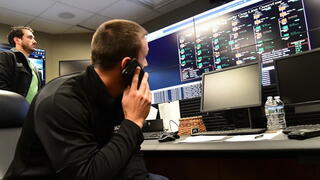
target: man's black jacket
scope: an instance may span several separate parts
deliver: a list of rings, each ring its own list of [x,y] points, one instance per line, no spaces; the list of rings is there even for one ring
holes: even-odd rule
[[[28,64],[28,62],[24,54],[18,51],[10,51],[12,50],[8,51],[0,52],[0,89],[5,90],[12,91],[17,93],[20,94],[25,97],[27,95],[32,78],[32,72]],[[40,83],[39,86],[40,88]]]
[[[17,146],[14,159],[7,172],[4,178],[5,180],[18,179],[44,179],[48,180],[53,179],[69,180],[96,179],[144,179],[146,173],[146,169],[140,151],[140,146],[143,140],[143,136],[140,128],[131,121],[123,119],[123,113],[121,103],[121,96],[117,99],[112,98],[108,93],[106,88],[92,66],[89,66],[86,72],[76,75],[72,75],[59,78],[52,81],[43,88],[32,103]],[[119,124],[120,126],[116,133],[114,131]]]

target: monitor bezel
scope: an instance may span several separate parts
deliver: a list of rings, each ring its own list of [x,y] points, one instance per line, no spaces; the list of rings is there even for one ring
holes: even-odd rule
[[[209,72],[205,73],[202,74],[202,86],[200,110],[200,112],[213,112],[229,110],[235,109],[248,108],[253,107],[257,107],[262,105],[262,70],[261,63],[258,59],[257,61],[252,62],[238,65],[222,69]],[[204,110],[203,108],[204,98],[204,92],[205,80],[204,76],[211,74],[224,72],[229,70],[236,69],[252,65],[256,65],[254,64],[258,64],[259,78],[258,80],[260,85],[259,88],[260,97],[259,95],[259,101],[257,104],[253,104],[242,106],[237,106],[226,108],[217,109],[211,110]]]

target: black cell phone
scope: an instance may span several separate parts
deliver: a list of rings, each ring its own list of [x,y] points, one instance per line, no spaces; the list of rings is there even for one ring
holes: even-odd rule
[[[138,89],[139,89],[143,76],[144,76],[144,72],[142,68],[139,64],[135,58],[132,59],[132,60],[128,62],[128,63],[122,71],[122,76],[126,85],[127,86],[131,85],[132,81],[135,71],[138,66],[141,68],[139,76],[138,85]]]

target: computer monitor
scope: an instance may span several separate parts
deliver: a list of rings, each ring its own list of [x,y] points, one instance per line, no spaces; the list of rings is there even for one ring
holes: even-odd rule
[[[203,74],[202,79],[201,111],[206,112],[226,110],[254,107],[261,106],[261,70],[260,63],[256,62],[251,63],[215,71]]]
[[[66,61],[59,61],[59,76],[69,75],[69,74],[81,72],[86,70],[87,66],[91,64],[91,61],[89,60],[68,60]]]
[[[6,51],[11,49],[12,47],[8,44],[6,44],[0,43],[0,53],[2,51]]]
[[[42,82],[41,82],[44,86],[46,79],[46,66],[45,62],[46,58],[46,51],[42,49],[35,49],[35,51],[34,51],[30,54],[29,59],[33,64],[33,65],[37,67],[39,75],[41,76]]]
[[[319,59],[320,55],[320,48],[314,50],[294,55],[279,59],[275,63],[275,67],[277,74],[277,78],[278,88],[279,94],[285,105],[293,106],[317,104],[320,105],[320,84],[318,81],[320,78],[320,69],[319,71],[320,63]],[[318,110],[320,111],[320,107]]]

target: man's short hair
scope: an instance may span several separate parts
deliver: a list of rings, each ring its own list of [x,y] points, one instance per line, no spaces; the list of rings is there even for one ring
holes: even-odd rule
[[[108,21],[100,25],[94,34],[91,44],[91,55],[92,63],[95,67],[99,67],[103,69],[108,69],[112,68],[120,61],[125,57],[136,58],[142,46],[141,43],[141,39],[148,33],[143,27],[133,21],[116,19],[114,20]]]
[[[33,33],[34,32],[30,27],[26,26],[15,26],[17,27],[12,27],[10,33],[9,31],[7,38],[8,36],[8,41],[11,46],[15,47],[14,37],[22,38],[24,34],[23,31],[23,29],[28,30]]]

